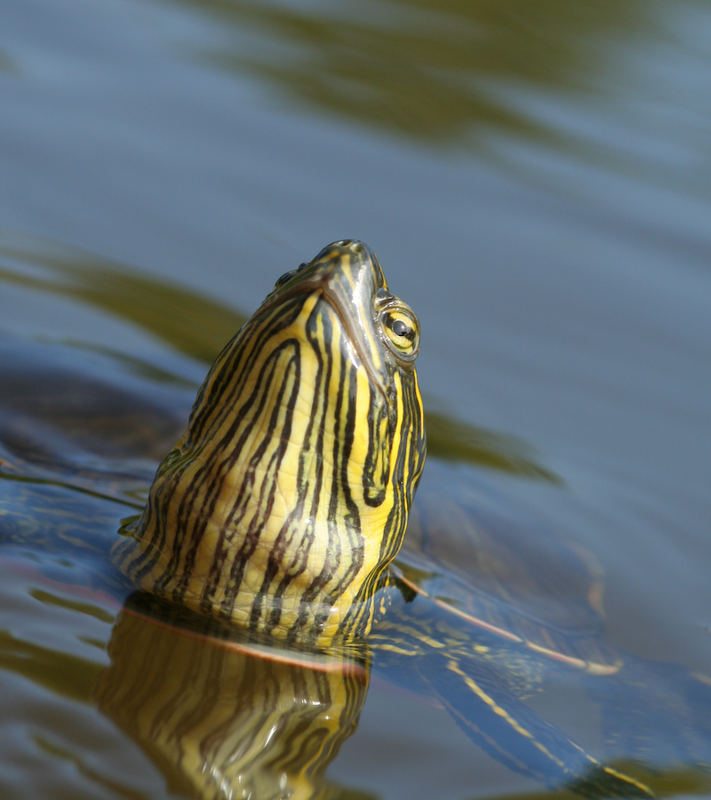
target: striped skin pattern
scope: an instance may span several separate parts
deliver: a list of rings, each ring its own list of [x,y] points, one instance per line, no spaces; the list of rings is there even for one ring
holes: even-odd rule
[[[551,785],[567,784],[585,796],[650,796],[646,786],[593,759],[560,731],[539,718],[522,700],[531,674],[531,646],[519,637],[486,637],[480,626],[474,641],[460,630],[461,617],[412,585],[411,590],[430,603],[406,603],[401,589],[408,583],[386,568],[400,549],[413,496],[426,458],[423,413],[414,364],[419,349],[419,324],[411,309],[389,292],[376,257],[360,242],[342,241],[328,246],[310,263],[279,278],[273,292],[217,358],[199,392],[185,434],[159,466],[142,516],[128,525],[114,553],[119,566],[138,588],[241,627],[260,640],[262,633],[282,641],[343,652],[342,646],[370,633],[374,617],[380,617],[367,642],[384,658],[389,653],[413,657],[412,673],[424,681],[472,739],[504,764]],[[323,709],[332,703],[334,716],[363,702],[359,686],[340,685],[333,675],[328,685],[307,670],[298,686],[285,676],[274,681],[284,692],[268,695],[225,748],[248,756],[245,762],[225,751],[199,762],[208,749],[205,742],[220,741],[211,722],[193,735],[176,706],[175,731],[146,720],[149,729],[184,748],[183,771],[221,771],[220,760],[235,764],[230,780],[262,771],[255,754],[243,748],[277,726],[287,726],[289,708],[305,693]],[[258,690],[255,681],[235,675],[247,696]],[[167,697],[155,712],[165,720],[172,707]],[[295,762],[289,769],[295,777],[307,775]],[[208,684],[224,680],[214,671]],[[268,662],[261,675],[277,669]],[[386,603],[391,613],[380,619]]]
[[[355,730],[368,688],[368,671],[340,663],[329,669],[253,655],[218,639],[192,635],[127,608],[119,617],[109,646],[110,666],[102,673],[95,691],[101,710],[127,733],[159,764],[171,789],[180,796],[207,798],[286,798],[310,800],[335,796],[322,776],[343,743]]]
[[[313,261],[283,276],[254,315],[220,353],[198,394],[186,431],[158,468],[143,515],[127,525],[114,553],[119,567],[138,587],[260,633],[321,646],[367,633],[377,610],[376,590],[387,582],[385,570],[401,546],[411,502],[426,457],[423,412],[414,363],[419,347],[419,324],[411,309],[389,292],[377,258],[363,243],[347,240],[328,245]]]

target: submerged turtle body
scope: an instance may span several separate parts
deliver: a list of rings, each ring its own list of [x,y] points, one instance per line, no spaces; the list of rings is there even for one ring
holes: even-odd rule
[[[510,521],[493,512],[487,515],[485,499],[472,494],[471,487],[453,477],[436,474],[422,489],[410,520],[406,541],[395,568],[400,581],[418,595],[424,596],[467,626],[506,643],[523,646],[535,656],[598,675],[613,674],[622,665],[619,653],[603,644],[600,637],[604,627],[603,594],[603,572],[598,562],[590,553],[546,527],[541,520],[534,529],[528,524],[528,537]]]
[[[467,734],[502,763],[551,785],[567,784],[583,795],[648,795],[645,785],[597,761],[525,705],[547,669],[572,669],[597,681],[616,681],[624,660],[601,643],[601,574],[593,559],[562,539],[537,535],[523,551],[521,537],[490,519],[457,487],[426,486],[405,529],[425,459],[424,421],[415,368],[420,326],[411,308],[390,292],[376,257],[363,243],[347,240],[330,244],[310,262],[283,276],[255,314],[223,349],[200,389],[186,429],[159,465],[142,511],[123,523],[120,538],[112,535],[129,502],[137,509],[145,498],[145,457],[156,452],[146,441],[122,455],[108,447],[103,464],[116,457],[126,470],[96,469],[91,444],[71,451],[80,469],[64,470],[64,482],[125,503],[109,510],[101,539],[95,538],[96,518],[67,487],[50,487],[61,494],[77,505],[62,517],[71,520],[56,548],[92,542],[90,563],[95,567],[111,545],[118,575],[111,586],[132,587],[197,615],[192,621],[210,618],[254,642],[267,640],[312,653],[372,652],[376,664],[412,658],[412,678],[440,699]],[[37,509],[37,498],[20,488],[0,513],[1,541],[17,543],[28,533],[17,521]],[[23,474],[16,434],[1,426],[6,474]],[[61,459],[43,455],[32,468],[40,479],[62,472]],[[165,402],[165,427],[156,434],[162,443],[174,430],[177,403]],[[132,691],[104,692],[125,715]],[[336,696],[340,690],[319,687],[319,697]],[[640,686],[651,677],[642,669],[634,678]],[[15,407],[1,424],[22,416]],[[113,430],[128,427],[117,413]],[[220,672],[212,664],[205,686]],[[353,726],[353,706],[344,718]],[[176,667],[168,653],[165,670]],[[701,688],[685,676],[685,687]],[[142,731],[155,729],[144,718]]]
[[[422,599],[428,595],[420,582],[389,566],[401,548],[412,501],[425,460],[424,418],[415,367],[420,338],[419,323],[412,310],[389,290],[376,256],[362,243],[346,239],[329,245],[310,262],[283,276],[261,306],[218,357],[199,392],[186,431],[158,468],[143,515],[125,529],[126,538],[113,552],[123,572],[142,589],[235,624],[255,634],[272,636],[292,644],[334,649],[364,638],[386,651],[417,656],[450,679],[438,693],[445,704],[466,720],[485,711],[507,720],[505,761],[545,780],[577,781],[581,791],[646,794],[646,787],[597,763],[560,733],[536,720],[516,698],[477,682],[482,667],[490,684],[507,658],[476,660],[503,645],[507,652],[516,647],[595,671],[615,670],[616,665],[559,647],[570,643],[536,620],[538,641],[526,631],[516,632],[516,614],[504,613],[496,624],[488,619],[501,598],[489,597],[487,615],[441,598],[418,610],[417,628],[400,601],[411,590]],[[464,618],[486,631],[487,644],[477,649],[458,629]],[[519,678],[528,685],[526,659],[509,657]],[[488,738],[476,722],[470,733],[485,746]],[[472,587],[465,573],[458,589]],[[491,565],[482,572],[495,577]],[[503,681],[507,690],[518,682]]]

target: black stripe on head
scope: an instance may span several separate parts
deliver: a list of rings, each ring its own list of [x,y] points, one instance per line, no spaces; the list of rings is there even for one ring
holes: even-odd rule
[[[422,410],[414,364],[419,346],[419,323],[409,307],[389,292],[376,257],[361,242],[341,241],[328,246],[309,264],[281,280],[262,306],[218,356],[198,395],[185,435],[159,468],[143,516],[136,526],[134,547],[122,547],[121,564],[139,585],[208,613],[228,617],[251,628],[281,636],[314,640],[367,626],[373,594],[386,567],[401,545],[409,507],[425,456]]]

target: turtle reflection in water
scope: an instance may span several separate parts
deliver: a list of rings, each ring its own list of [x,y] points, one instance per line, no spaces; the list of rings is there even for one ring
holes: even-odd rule
[[[184,435],[159,465],[143,514],[127,523],[113,549],[114,562],[139,593],[119,618],[111,647],[115,663],[101,682],[100,705],[162,762],[174,758],[198,792],[214,795],[231,787],[277,797],[279,789],[260,783],[266,773],[283,782],[283,796],[304,795],[356,723],[366,693],[369,656],[382,665],[410,660],[409,677],[436,695],[470,737],[501,762],[550,786],[565,786],[587,796],[644,796],[651,793],[641,780],[600,762],[523,702],[540,687],[547,670],[576,670],[595,696],[608,701],[605,725],[608,735],[654,765],[658,746],[673,748],[681,762],[703,765],[709,760],[711,694],[705,678],[669,666],[622,658],[597,639],[600,580],[588,557],[560,544],[553,552],[563,578],[574,577],[579,591],[563,618],[555,601],[557,577],[523,562],[505,536],[488,538],[475,526],[465,502],[451,508],[443,497],[420,505],[412,525],[407,556],[393,563],[402,545],[410,508],[426,457],[423,416],[414,363],[419,349],[419,323],[409,307],[389,292],[377,259],[362,242],[340,241],[326,247],[312,262],[284,275],[256,313],[221,352],[201,388]],[[154,604],[187,609],[190,622],[156,623]],[[287,711],[305,697],[317,698],[311,727]],[[516,605],[517,591],[525,584],[530,597],[541,596],[539,618]],[[268,691],[257,692],[252,653],[268,653],[260,664]],[[240,713],[221,695],[222,688],[242,686]],[[450,542],[458,564],[443,571]],[[186,641],[202,643],[181,657]],[[188,683],[194,705],[180,698]],[[334,671],[333,658],[352,665]],[[272,731],[262,737],[244,735],[251,730]],[[262,742],[261,757],[248,742]],[[201,668],[192,660],[205,653]],[[155,657],[141,659],[148,647]]]

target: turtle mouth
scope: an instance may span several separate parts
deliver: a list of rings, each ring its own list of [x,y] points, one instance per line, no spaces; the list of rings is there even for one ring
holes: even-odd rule
[[[333,267],[329,269],[310,276],[305,276],[293,287],[284,287],[278,295],[264,304],[262,310],[267,311],[293,297],[304,295],[316,295],[329,305],[338,318],[348,340],[368,375],[370,383],[381,395],[386,404],[388,395],[382,377],[374,363],[371,355],[364,343],[359,327],[358,320],[354,318],[348,307],[346,298],[332,288],[331,283]]]

